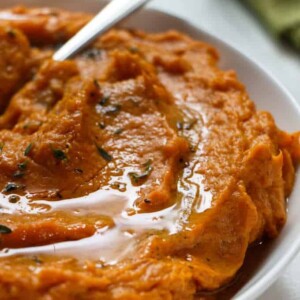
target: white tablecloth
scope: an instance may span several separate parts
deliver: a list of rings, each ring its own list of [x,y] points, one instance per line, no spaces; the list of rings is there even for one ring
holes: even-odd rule
[[[253,58],[263,66],[270,71],[279,79],[300,103],[300,53],[297,54],[287,49],[272,39],[265,31],[253,16],[236,0],[154,0],[150,6],[163,10],[182,17],[189,20],[201,28],[227,41],[247,55]],[[299,254],[283,273],[279,279],[258,299],[262,300],[300,300],[300,256]]]

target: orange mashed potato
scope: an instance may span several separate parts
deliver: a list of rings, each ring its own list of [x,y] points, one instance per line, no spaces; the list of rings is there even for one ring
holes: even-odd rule
[[[292,190],[296,165],[300,158],[299,133],[289,134],[279,130],[268,112],[258,111],[233,71],[223,71],[218,68],[218,54],[212,46],[174,31],[156,34],[148,34],[135,30],[112,30],[97,40],[91,47],[69,61],[59,62],[50,59],[54,51],[90,19],[89,15],[53,9],[31,9],[17,7],[0,11],[0,208],[0,299],[60,299],[193,299],[197,293],[214,291],[230,282],[242,265],[249,245],[262,239],[276,237],[286,220],[285,199]]]

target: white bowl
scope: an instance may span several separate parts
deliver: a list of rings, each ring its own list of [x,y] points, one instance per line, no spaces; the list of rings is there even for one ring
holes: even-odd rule
[[[271,112],[280,128],[291,132],[300,130],[300,109],[296,102],[281,84],[277,81],[265,70],[256,63],[220,39],[209,34],[185,21],[173,16],[154,10],[146,9],[132,16],[127,20],[121,24],[126,27],[134,27],[148,31],[157,32],[173,29],[181,31],[197,39],[205,41],[211,44],[217,48],[221,56],[220,67],[224,69],[233,69],[237,72],[240,79],[246,86],[251,97],[259,109],[267,110]],[[255,273],[241,289],[237,293],[233,298],[237,300],[244,300],[253,299],[259,296],[264,291],[276,280],[283,270],[300,249],[300,225],[298,213],[300,210],[300,188],[299,169],[298,171],[293,193],[289,198],[288,209],[288,220],[279,237],[270,244],[268,248],[268,254],[258,266]],[[104,2],[95,0],[63,0],[42,1],[40,0],[1,0],[0,4],[0,8],[8,7],[21,3],[30,6],[54,6],[73,10],[84,11],[95,13],[103,6]]]

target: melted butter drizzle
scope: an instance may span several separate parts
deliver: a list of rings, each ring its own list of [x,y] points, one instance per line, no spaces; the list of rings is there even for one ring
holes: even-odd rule
[[[0,193],[1,212],[7,214],[40,214],[58,211],[65,211],[77,215],[98,215],[111,218],[114,224],[113,228],[108,226],[97,230],[94,235],[80,240],[63,242],[42,246],[29,247],[14,249],[3,249],[0,253],[0,257],[6,257],[14,255],[38,255],[42,254],[63,255],[71,255],[78,258],[91,259],[107,264],[114,264],[123,259],[130,256],[139,241],[150,232],[175,234],[187,229],[188,219],[193,212],[200,213],[211,207],[212,199],[212,194],[205,189],[204,178],[202,174],[196,173],[199,162],[196,158],[203,154],[202,142],[207,136],[207,128],[197,126],[193,130],[189,130],[187,138],[195,145],[195,152],[189,163],[188,167],[184,168],[177,185],[178,196],[175,204],[160,211],[145,213],[128,214],[128,209],[133,209],[135,201],[138,197],[140,188],[132,185],[128,176],[128,172],[133,171],[129,168],[124,168],[123,172],[117,172],[110,180],[107,186],[86,196],[56,201],[40,200],[30,200],[31,195],[19,196],[20,200],[15,203],[10,203],[9,196]],[[122,183],[125,187],[124,191],[112,188],[115,182]]]
[[[13,204],[8,202],[8,197],[2,194],[0,200],[3,205],[2,212],[12,214],[20,214],[27,213],[32,214],[59,211],[68,211],[74,214],[79,215],[99,214],[106,216],[111,217],[115,224],[112,228],[106,227],[97,230],[93,236],[75,241],[62,242],[49,245],[23,248],[17,249],[4,249],[0,251],[0,257],[6,257],[14,255],[37,255],[41,254],[70,255],[79,258],[99,260],[107,264],[113,264],[129,255],[134,248],[134,246],[141,236],[150,230],[161,231],[175,232],[174,225],[176,217],[176,211],[173,206],[157,212],[136,214],[131,216],[128,215],[126,209],[132,198],[122,192],[114,191],[99,190],[87,196],[73,199],[69,199],[57,201],[35,200],[29,202],[26,197],[22,197],[18,203]]]
[[[0,13],[0,19],[3,20],[13,21],[24,20],[28,20],[29,18],[29,16],[27,15],[13,14],[15,13],[5,12],[5,11]]]
[[[201,109],[198,103],[194,104],[190,103],[189,107],[185,107],[184,112],[188,119],[195,119],[198,121],[192,130],[186,131],[184,135],[187,139],[194,149],[194,154],[189,162],[189,168],[184,168],[182,176],[177,185],[177,189],[181,196],[179,215],[177,222],[178,231],[182,230],[188,222],[188,220],[193,211],[197,213],[201,213],[212,207],[212,193],[206,188],[204,175],[198,172],[198,167],[200,166],[199,157],[205,155],[204,142],[208,137],[209,133],[207,127],[203,124],[208,123],[204,114],[200,114]]]

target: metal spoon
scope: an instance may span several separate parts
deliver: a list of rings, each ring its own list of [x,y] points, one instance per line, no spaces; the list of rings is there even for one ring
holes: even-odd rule
[[[92,42],[98,36],[109,29],[117,23],[147,3],[150,0],[113,0],[107,5],[86,25],[73,37],[68,41],[53,55],[53,59],[58,61],[62,61],[69,58],[78,52]]]

